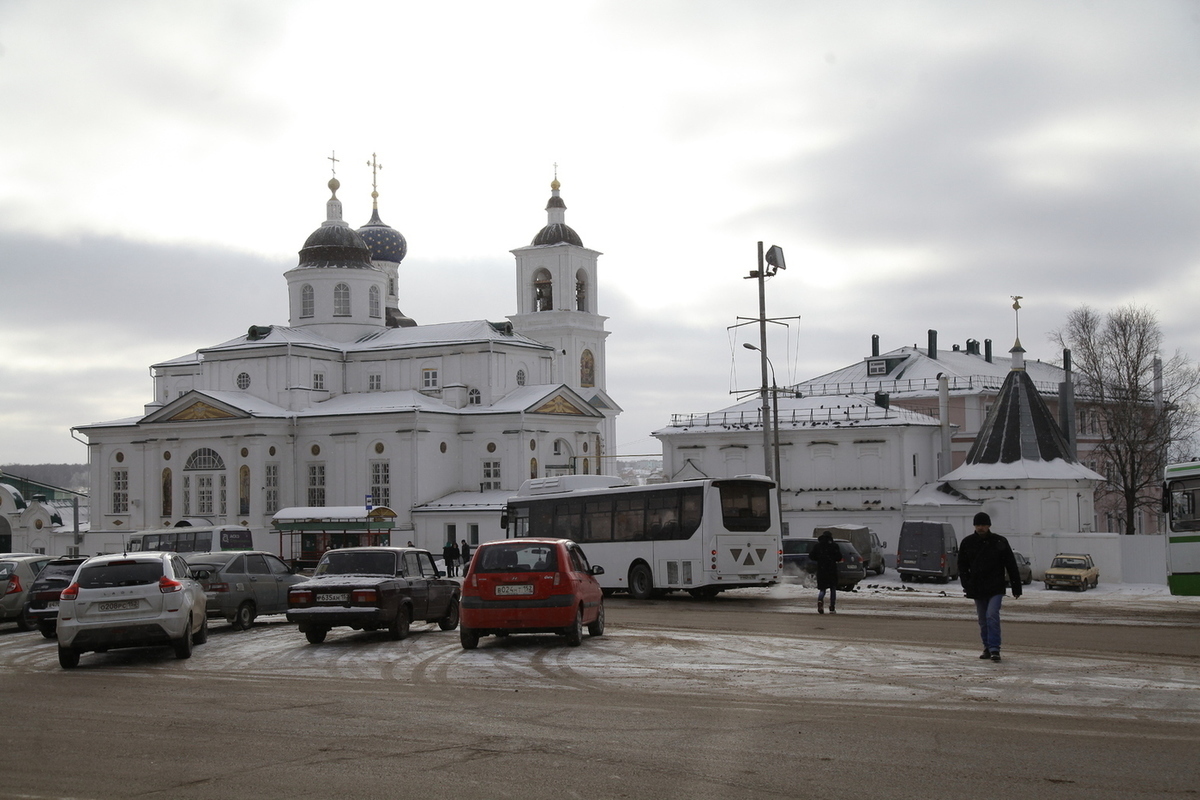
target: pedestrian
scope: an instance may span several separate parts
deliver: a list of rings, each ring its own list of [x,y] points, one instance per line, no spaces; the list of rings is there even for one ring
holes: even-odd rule
[[[465,576],[470,565],[471,547],[465,539],[461,541],[460,550],[460,556],[462,567],[461,574]]]
[[[409,548],[415,547],[414,543],[410,540],[407,543],[407,547],[411,547]]]
[[[830,599],[830,613],[836,613],[836,599],[838,576],[838,563],[844,559],[840,547],[834,540],[831,531],[825,531],[818,537],[818,541],[809,553],[809,558],[815,562],[818,592],[818,602],[817,609],[819,614],[825,614],[824,599],[828,590]]]
[[[443,555],[448,577],[456,577],[455,567],[460,555],[457,544],[451,538],[443,548]]]
[[[983,651],[979,658],[1001,662],[1001,632],[1000,609],[1008,585],[1015,599],[1022,595],[1022,586],[1017,564],[1011,546],[1005,537],[991,532],[991,521],[988,513],[980,512],[973,517],[974,532],[964,538],[959,547],[958,566],[961,584],[967,597],[973,599],[976,607]]]

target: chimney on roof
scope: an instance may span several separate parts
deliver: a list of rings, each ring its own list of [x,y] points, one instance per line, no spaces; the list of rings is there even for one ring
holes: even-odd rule
[[[928,348],[927,353],[929,358],[936,360],[938,356],[937,351],[937,331],[932,329],[928,330]]]
[[[879,334],[872,334],[872,342],[871,353],[872,357],[878,357],[880,353],[879,348]]]
[[[988,363],[993,363],[992,340],[986,338],[985,343],[985,361]]]
[[[973,338],[966,341],[967,354],[972,355],[979,355],[979,341]]]

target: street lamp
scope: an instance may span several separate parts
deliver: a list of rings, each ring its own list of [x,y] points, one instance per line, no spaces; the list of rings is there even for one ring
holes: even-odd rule
[[[780,461],[779,426],[778,397],[778,388],[773,364],[764,351],[754,344],[747,342],[742,345],[748,350],[759,351],[762,357],[770,367],[771,381],[770,391],[772,398],[771,432],[773,439],[773,459],[774,473],[773,477],[776,483],[777,503],[782,514],[781,472]],[[768,423],[764,416],[764,443]],[[764,461],[769,464],[767,451],[764,446]],[[764,392],[766,387],[764,382]]]

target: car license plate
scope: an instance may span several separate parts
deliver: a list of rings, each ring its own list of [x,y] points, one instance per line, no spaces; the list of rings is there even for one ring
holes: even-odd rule
[[[316,598],[317,602],[347,602],[349,599],[349,593],[323,593],[321,594],[317,594]]]
[[[45,610],[57,610],[60,604],[56,601],[48,601],[45,605]]]
[[[118,601],[102,602],[98,604],[98,610],[102,612],[126,610],[131,610],[137,608],[140,603],[136,600],[126,600],[124,601]]]
[[[495,587],[495,594],[499,596],[502,595],[531,595],[535,592],[532,584],[509,584],[507,585],[500,585]]]

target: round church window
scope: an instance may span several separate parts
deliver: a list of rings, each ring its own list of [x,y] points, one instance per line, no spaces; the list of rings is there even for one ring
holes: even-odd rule
[[[311,455],[315,456],[319,455],[321,451],[319,445],[314,444],[311,448]]]
[[[493,442],[489,442],[486,448],[488,453],[494,453],[496,449],[496,444]]]
[[[248,388],[251,382],[251,379],[248,373],[242,372],[237,377],[237,385],[239,389],[244,390]]]
[[[447,443],[445,442],[441,442],[440,445],[440,452],[442,453],[446,453],[447,451]]]
[[[382,442],[377,442],[374,447],[375,452],[378,454],[383,454],[385,447]]]

